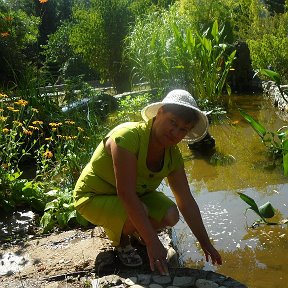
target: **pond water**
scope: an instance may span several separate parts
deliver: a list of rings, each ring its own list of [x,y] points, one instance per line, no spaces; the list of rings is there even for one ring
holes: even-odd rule
[[[184,155],[187,174],[191,189],[200,208],[205,226],[215,245],[222,255],[224,264],[218,267],[206,263],[200,248],[187,226],[181,220],[175,227],[173,239],[178,248],[184,266],[194,268],[201,268],[214,271],[231,277],[245,284],[250,288],[268,288],[287,287],[288,275],[288,224],[276,225],[262,225],[251,228],[251,225],[260,218],[251,210],[245,212],[248,205],[241,200],[237,192],[242,192],[253,198],[259,206],[269,201],[277,211],[271,222],[278,222],[288,218],[288,177],[284,177],[281,167],[273,166],[267,155],[267,150],[261,142],[259,137],[238,112],[238,108],[241,108],[254,117],[268,129],[274,131],[286,124],[277,116],[272,104],[260,96],[245,95],[233,97],[232,106],[229,110],[227,119],[211,125],[209,131],[216,141],[216,150],[219,155],[232,155],[236,160],[226,165],[211,165],[208,158],[188,150],[186,143],[180,145]],[[169,189],[164,186],[165,190],[169,193]]]

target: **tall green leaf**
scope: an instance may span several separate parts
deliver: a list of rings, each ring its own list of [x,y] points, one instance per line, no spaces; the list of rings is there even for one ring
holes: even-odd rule
[[[258,122],[251,116],[244,111],[245,110],[239,109],[240,114],[242,115],[247,122],[249,122],[252,127],[262,139],[266,134],[267,132],[264,126],[263,126]]]

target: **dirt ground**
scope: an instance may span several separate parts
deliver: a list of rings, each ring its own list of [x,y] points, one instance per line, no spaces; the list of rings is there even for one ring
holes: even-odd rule
[[[0,288],[47,287],[51,288],[74,287],[91,287],[90,282],[97,277],[110,274],[117,274],[121,272],[137,273],[150,271],[149,264],[145,247],[135,240],[133,244],[137,249],[143,260],[144,264],[140,268],[127,268],[120,264],[109,241],[100,227],[86,229],[77,229],[46,235],[38,235],[30,236],[23,240],[16,242],[6,242],[1,244],[0,255]],[[171,239],[167,232],[167,230],[159,234],[160,239],[165,247],[169,247]]]
[[[89,278],[94,277],[96,266],[100,270],[105,263],[112,263],[114,255],[112,248],[109,241],[105,236],[100,228],[91,229],[85,230],[79,229],[56,233],[44,236],[35,236],[30,239],[12,245],[8,243],[1,245],[0,254],[0,287],[67,287],[90,287],[84,282]]]

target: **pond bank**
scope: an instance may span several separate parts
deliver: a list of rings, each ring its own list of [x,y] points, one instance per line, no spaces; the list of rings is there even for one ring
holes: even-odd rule
[[[19,240],[13,244],[9,241],[1,243],[0,256],[0,286],[4,288],[32,287],[47,287],[51,288],[62,287],[98,287],[139,288],[143,287],[158,288],[177,287],[218,288],[241,288],[246,286],[226,276],[209,271],[176,267],[175,260],[170,262],[170,276],[161,276],[156,273],[151,273],[145,247],[135,243],[138,250],[144,261],[144,265],[139,268],[132,268],[128,269],[120,264],[114,253],[109,241],[101,229],[97,227],[83,230],[77,229],[46,235],[28,235],[27,239],[23,241]],[[170,236],[166,233],[161,233],[159,236],[164,245],[168,250],[170,243]]]

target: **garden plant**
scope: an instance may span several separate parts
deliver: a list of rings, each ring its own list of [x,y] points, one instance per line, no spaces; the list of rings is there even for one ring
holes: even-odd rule
[[[221,0],[213,1],[208,5],[207,1],[181,0],[146,1],[110,0],[104,1],[60,0],[8,1],[0,0],[0,176],[0,206],[3,211],[10,211],[26,205],[40,214],[43,232],[51,231],[55,226],[63,228],[85,222],[74,212],[71,196],[75,182],[97,144],[111,127],[121,122],[139,120],[141,108],[151,101],[159,99],[159,95],[172,88],[181,87],[193,93],[202,107],[213,107],[210,112],[223,110],[231,91],[228,80],[230,72],[234,69],[233,62],[237,55],[233,44],[237,40],[247,42],[251,52],[251,60],[254,69],[265,68],[269,65],[283,76],[281,81],[287,81],[287,48],[287,5],[273,6],[271,1],[242,0],[238,1]],[[283,127],[274,132],[267,131],[263,126],[242,110],[241,115],[249,122],[275,157],[281,156],[285,175],[288,175],[288,153],[287,128]],[[110,98],[119,92],[127,92],[139,82],[145,82],[147,87],[159,93],[119,99],[113,110],[110,102],[97,89],[114,86],[109,93]],[[278,75],[274,74],[277,86],[281,84]],[[77,108],[69,109],[76,103],[85,103]],[[27,173],[27,162],[33,169]],[[285,91],[281,90],[283,98],[287,100]]]

